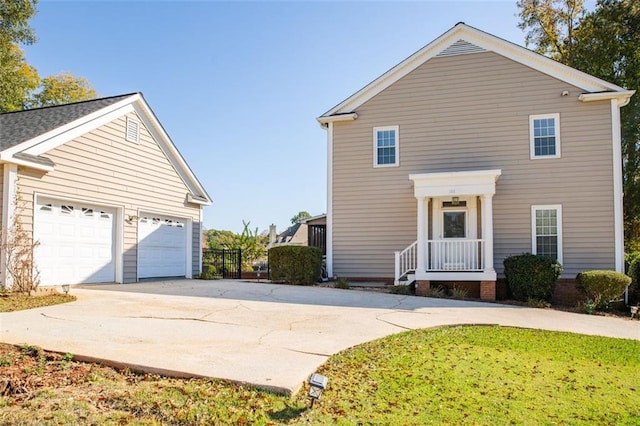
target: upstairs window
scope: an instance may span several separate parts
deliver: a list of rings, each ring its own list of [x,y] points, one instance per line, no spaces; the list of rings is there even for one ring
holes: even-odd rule
[[[373,164],[374,167],[391,167],[399,165],[399,126],[389,126],[385,127],[375,127],[373,130],[373,155],[374,159]]]
[[[534,115],[530,115],[530,149],[531,159],[548,158],[560,158],[560,119],[559,114]]]

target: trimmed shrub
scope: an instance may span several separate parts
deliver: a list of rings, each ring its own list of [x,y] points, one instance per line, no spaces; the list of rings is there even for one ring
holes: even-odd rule
[[[277,282],[283,282],[298,285],[306,285],[313,284],[320,278],[322,263],[322,254],[321,250],[315,247],[301,246],[281,246],[272,248],[269,251],[270,276],[272,281]]]
[[[631,278],[622,273],[606,270],[592,270],[579,273],[576,278],[577,282],[577,288],[584,293],[587,298],[592,301],[597,309],[606,308],[610,302],[614,301],[622,295],[626,286],[632,282]]]
[[[509,290],[513,298],[520,301],[526,302],[531,299],[542,300],[550,302],[553,296],[556,284],[562,270],[562,266],[555,260],[548,257],[526,253],[519,255],[511,256],[505,259],[503,264]]]
[[[628,254],[625,257],[625,264],[627,275],[632,279],[632,283],[629,285],[628,296],[629,294],[628,305],[635,305],[640,303],[640,252],[636,251]]]

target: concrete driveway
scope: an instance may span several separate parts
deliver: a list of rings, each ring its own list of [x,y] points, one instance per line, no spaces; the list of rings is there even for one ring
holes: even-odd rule
[[[72,303],[11,313],[0,313],[0,342],[37,345],[49,350],[72,353],[82,359],[101,360],[108,364],[176,376],[202,376],[228,379],[286,393],[296,392],[309,375],[331,355],[354,345],[410,329],[457,324],[491,324],[565,331],[640,340],[640,321],[486,303],[405,296],[362,291],[311,287],[299,287],[237,281],[180,280],[121,285],[94,285],[70,290],[79,299]]]

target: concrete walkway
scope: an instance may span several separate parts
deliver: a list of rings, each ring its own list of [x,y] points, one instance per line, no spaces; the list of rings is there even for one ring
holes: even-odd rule
[[[70,352],[81,358],[105,361],[109,364],[177,376],[207,376],[247,383],[285,393],[296,392],[309,375],[331,355],[351,346],[409,329],[458,324],[489,324],[565,331],[640,340],[640,321],[486,303],[394,295],[372,292],[314,287],[300,287],[233,281],[180,280],[122,285],[100,285],[72,288],[71,293],[79,297],[76,302],[32,310],[0,314],[0,341],[15,344],[31,344],[62,353]]]

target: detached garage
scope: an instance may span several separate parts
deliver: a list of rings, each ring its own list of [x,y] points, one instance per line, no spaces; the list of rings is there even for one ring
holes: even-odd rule
[[[191,278],[201,272],[201,228],[203,207],[212,203],[210,198],[154,115],[141,94],[136,93],[52,107],[0,114],[0,176],[2,192],[2,235],[11,235],[15,221],[38,242],[33,258],[40,275],[40,286],[69,284],[108,282],[127,283],[146,278],[175,277]],[[2,267],[0,278],[10,286],[10,277]]]

